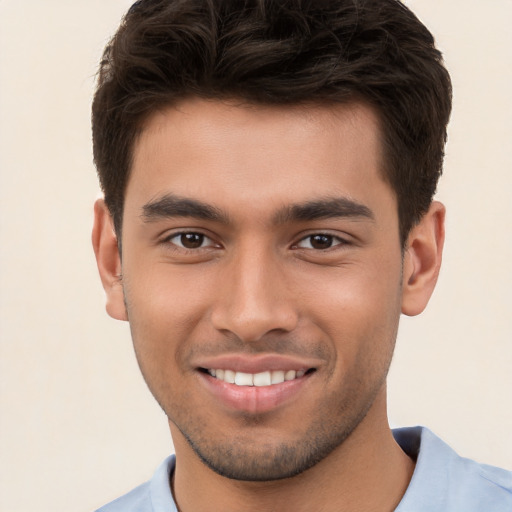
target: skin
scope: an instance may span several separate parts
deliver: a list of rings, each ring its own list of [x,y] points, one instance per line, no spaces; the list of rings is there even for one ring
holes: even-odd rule
[[[129,320],[136,354],[147,384],[168,417],[178,459],[172,489],[180,510],[381,511],[394,510],[404,493],[415,466],[394,441],[387,423],[385,382],[394,347],[400,313],[418,315],[427,304],[439,272],[444,234],[444,207],[437,201],[410,234],[405,251],[400,248],[396,195],[383,178],[378,118],[371,108],[361,104],[328,106],[266,107],[192,99],[150,117],[135,147],[133,166],[126,191],[122,240],[123,253],[120,259],[110,217],[102,199],[96,203],[93,242],[107,298],[107,312],[116,319]],[[251,360],[266,356],[298,360],[311,370],[291,398],[266,408],[253,395],[235,409],[211,393],[211,379],[198,369],[202,363],[228,356]],[[321,203],[331,213],[320,216],[303,207],[313,202]],[[208,215],[189,208],[190,199],[207,208]],[[345,205],[333,213],[333,203]],[[197,243],[190,245],[183,233]]]

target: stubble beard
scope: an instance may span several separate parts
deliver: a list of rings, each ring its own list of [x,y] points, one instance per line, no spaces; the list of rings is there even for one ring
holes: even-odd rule
[[[180,411],[179,407],[169,406],[158,398],[164,397],[167,393],[155,393],[148,379],[140,357],[136,350],[139,366],[150,390],[169,420],[175,425],[196,455],[207,467],[219,475],[233,480],[251,482],[267,482],[291,478],[303,473],[319,463],[339,448],[351,435],[363,421],[374,404],[379,393],[385,390],[386,380],[391,362],[397,335],[399,322],[397,316],[395,328],[388,343],[388,353],[381,366],[372,368],[378,375],[358,375],[350,388],[340,395],[335,391],[325,397],[314,412],[315,418],[298,439],[278,442],[262,441],[256,434],[252,436],[246,433],[266,421],[265,415],[246,415],[241,430],[246,432],[245,438],[236,432],[224,432],[221,439],[213,439],[208,429],[194,421],[194,414],[173,415],[171,411]],[[125,296],[127,312],[130,310]],[[133,329],[131,338],[135,339]],[[306,423],[310,418],[303,418]]]
[[[255,435],[249,440],[227,432],[222,441],[212,439],[207,431],[176,421],[169,415],[170,421],[177,427],[199,459],[210,469],[221,476],[234,480],[250,482],[267,482],[295,477],[308,470],[326,458],[345,442],[367,415],[385,381],[385,375],[383,380],[363,398],[364,406],[359,401],[359,409],[351,398],[349,403],[340,404],[335,418],[333,418],[332,401],[327,400],[322,410],[317,412],[316,419],[299,438],[292,441],[274,442],[262,441]],[[246,425],[248,429],[265,420],[256,416],[246,417]],[[330,403],[331,407],[326,406]]]

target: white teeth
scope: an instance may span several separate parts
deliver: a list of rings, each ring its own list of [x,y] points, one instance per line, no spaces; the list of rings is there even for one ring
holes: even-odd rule
[[[284,382],[285,378],[285,372],[283,371],[272,371],[271,378],[271,384],[278,384]]]
[[[225,370],[224,373],[224,379],[223,379],[225,382],[234,384],[235,382],[235,378],[236,374],[234,371],[230,370]]]
[[[254,374],[253,379],[254,386],[267,386],[271,385],[271,373],[268,371],[260,373]]]
[[[253,386],[253,374],[251,374],[240,372],[236,372],[235,379],[235,384],[239,386]]]
[[[269,386],[275,384],[280,384],[286,381],[290,381],[304,376],[307,370],[292,370],[284,371],[282,370],[266,371],[255,374],[240,372],[236,372],[231,370],[217,369],[208,369],[207,371],[211,376],[228,383],[240,386],[254,386],[258,387]]]
[[[285,373],[285,381],[295,380],[297,372],[293,370],[290,370]]]

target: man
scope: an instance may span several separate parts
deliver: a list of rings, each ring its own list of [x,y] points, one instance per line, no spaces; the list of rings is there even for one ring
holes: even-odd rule
[[[94,156],[105,198],[96,202],[93,243],[107,299],[107,311],[113,318],[129,321],[137,359],[148,386],[168,417],[177,456],[166,459],[151,481],[100,510],[105,511],[425,511],[512,511],[512,474],[462,459],[424,427],[390,431],[386,414],[386,377],[393,351],[400,314],[418,315],[426,306],[439,274],[444,237],[444,207],[433,199],[441,168],[451,101],[451,83],[429,31],[397,0],[274,1],[266,0],[142,0],[134,4],[104,54],[93,109]]]

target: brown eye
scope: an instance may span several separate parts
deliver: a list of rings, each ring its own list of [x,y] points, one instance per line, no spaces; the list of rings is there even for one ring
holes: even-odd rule
[[[322,233],[318,233],[306,237],[299,241],[297,247],[305,249],[324,250],[328,249],[335,246],[344,244],[346,242],[338,237],[331,235]]]
[[[204,235],[197,233],[184,233],[180,235],[180,245],[188,249],[195,249],[199,248],[203,245],[205,237]]]
[[[311,246],[315,249],[326,249],[330,248],[333,244],[333,237],[328,235],[318,234],[320,235],[314,235],[310,237],[310,242]]]
[[[205,235],[201,233],[193,232],[181,232],[183,233],[178,233],[171,236],[166,239],[165,242],[169,242],[174,245],[180,248],[189,250],[200,249],[208,247],[211,247],[215,245],[211,239]]]

